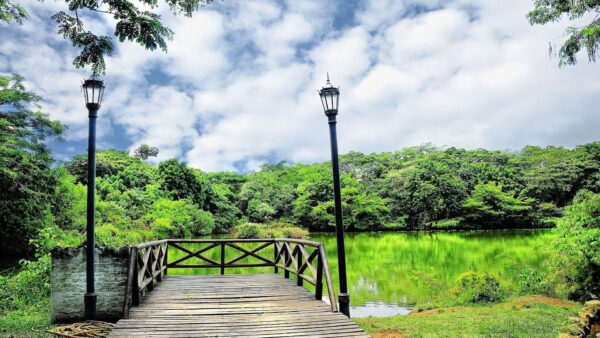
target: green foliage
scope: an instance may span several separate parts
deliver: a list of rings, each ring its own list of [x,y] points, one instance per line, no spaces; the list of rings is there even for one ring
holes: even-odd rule
[[[463,205],[467,212],[464,217],[468,223],[475,224],[481,224],[487,227],[495,228],[502,225],[506,227],[513,226],[519,226],[524,227],[535,226],[535,218],[532,217],[533,204],[535,200],[532,198],[516,198],[513,191],[504,192],[501,185],[499,185],[495,182],[489,182],[485,184],[478,184],[474,189],[470,198],[467,199]]]
[[[114,50],[113,40],[108,36],[100,36],[85,27],[85,24],[78,12],[85,12],[96,15],[110,15],[115,23],[114,35],[122,42],[126,40],[135,42],[148,50],[155,50],[159,48],[166,52],[168,47],[166,41],[173,39],[173,31],[162,24],[160,15],[150,11],[158,6],[157,0],[144,0],[138,4],[127,1],[109,0],[103,2],[71,0],[66,0],[69,12],[61,11],[55,14],[51,18],[58,26],[58,34],[71,41],[73,45],[81,50],[80,54],[74,59],[73,63],[78,69],[90,65],[94,74],[104,73],[106,68],[104,57],[111,55]],[[213,0],[166,0],[173,13],[183,13],[187,16],[191,16],[201,5],[208,4]],[[3,0],[0,4],[0,20],[9,21],[13,18],[20,22],[27,14],[21,8]]]
[[[108,150],[98,149],[96,156],[96,177],[114,176],[127,169],[134,171],[141,169],[143,170],[144,166],[148,167],[148,165],[144,163],[138,158],[129,156],[128,151],[122,151],[111,149]],[[74,156],[72,160],[67,165],[67,169],[70,174],[76,177],[76,181],[85,185],[87,184],[87,165],[88,161],[87,154],[80,154]]]
[[[155,147],[151,147],[147,144],[143,144],[134,150],[134,155],[142,160],[146,160],[150,157],[155,157],[159,154],[159,149]]]
[[[253,199],[248,202],[247,211],[248,219],[252,222],[268,222],[273,216],[276,212],[274,208],[267,204],[257,199]]]
[[[525,186],[521,194],[535,199],[541,202],[553,203],[559,206],[563,206],[570,203],[577,191],[583,187],[589,188],[590,183],[587,182],[591,173],[596,172],[598,167],[592,162],[588,153],[583,149],[579,148],[573,151],[558,147],[550,147],[544,148],[529,146],[525,146],[521,152],[522,156],[513,160],[514,164],[523,168],[523,176]]]
[[[459,276],[457,279],[457,286],[454,291],[457,298],[460,303],[490,303],[499,301],[506,295],[506,291],[498,277],[488,273],[480,273],[472,271],[467,271]]]
[[[235,226],[238,222],[238,217],[240,216],[241,212],[236,206],[237,199],[235,193],[234,195],[226,184],[215,184],[213,183],[209,192],[208,198],[209,204],[209,211],[213,214],[215,226],[214,233],[227,233],[231,227]]]
[[[263,232],[262,234],[261,228],[259,224],[243,224],[236,227],[235,239],[236,238],[243,238],[248,239],[259,238],[263,237]]]
[[[589,23],[580,27],[575,27],[569,26],[566,30],[568,37],[561,47],[558,52],[559,62],[559,66],[574,65],[577,63],[577,53],[582,49],[586,49],[589,62],[595,62],[600,46],[600,18],[596,15]],[[545,24],[551,22],[558,22],[565,16],[570,20],[574,20],[579,19],[587,13],[594,14],[600,10],[600,3],[595,0],[575,0],[571,1],[559,0],[534,0],[535,8],[527,14],[530,24]],[[552,54],[552,46],[550,51]]]
[[[66,230],[73,230],[84,231],[86,223],[87,193],[86,188],[80,183],[76,183],[74,176],[68,175],[65,168],[57,168],[58,182],[56,186],[51,206],[52,213],[54,216],[54,223],[60,228]]]
[[[569,324],[569,317],[577,314],[578,308],[569,304],[548,304],[523,298],[512,302],[487,306],[478,306],[440,309],[430,314],[419,314],[404,316],[354,318],[355,322],[368,333],[374,335],[379,331],[384,336],[396,333],[400,336],[417,337],[556,337],[561,327]],[[524,305],[516,305],[524,302]]]
[[[48,253],[36,261],[21,261],[21,268],[19,272],[15,274],[6,276],[0,276],[0,313],[22,309],[38,302],[40,298],[44,298],[50,296],[50,271],[51,259]]]
[[[9,23],[14,20],[19,24],[22,24],[22,21],[27,18],[28,14],[25,9],[15,4],[14,4],[7,0],[0,0],[0,21],[3,21]]]
[[[581,191],[575,198],[572,205],[567,207],[565,216],[558,221],[556,232],[558,236],[552,243],[554,249],[551,259],[551,276],[555,283],[557,294],[572,300],[582,301],[600,298],[600,195],[587,191]]]
[[[463,224],[464,220],[465,219],[461,217],[457,217],[457,218],[441,220],[433,224],[433,227],[439,229],[448,229],[459,228],[462,222]]]
[[[387,153],[365,155],[355,151],[340,157],[344,225],[349,231],[403,229],[475,229],[541,227],[552,227],[555,218],[562,216],[562,207],[570,202],[576,192],[583,188],[600,190],[600,145],[592,143],[570,150],[554,147],[525,147],[519,154],[499,151],[450,149],[440,150],[428,145]],[[333,231],[335,224],[330,164],[292,165],[281,162],[276,164],[264,164],[260,171],[241,176],[230,173],[207,174],[209,181],[228,186],[233,195],[227,199],[238,206],[242,217],[252,222],[267,222],[278,219],[287,220],[315,231]]]
[[[209,187],[209,183],[203,173],[187,166],[184,162],[180,162],[176,159],[171,159],[159,164],[158,169],[158,174],[162,182],[161,188],[173,198],[177,200],[187,198],[194,202],[198,207],[203,208],[205,204]]]
[[[233,229],[233,236],[236,238],[290,238],[301,239],[308,238],[308,231],[289,223],[279,221],[277,222],[271,222],[267,224],[249,223],[241,224]]]
[[[548,281],[547,274],[531,267],[526,266],[519,272],[518,279],[518,292],[522,295],[536,295],[549,294],[550,292],[551,285]]]
[[[0,75],[0,229],[0,255],[9,256],[15,255],[19,256],[30,252],[28,246],[29,240],[35,237],[40,229],[53,221],[48,201],[52,199],[57,181],[55,172],[50,168],[53,162],[44,141],[50,136],[59,139],[65,127],[60,122],[49,120],[48,114],[41,112],[38,103],[41,99],[38,95],[27,90],[22,83],[23,79],[17,75],[9,76]]]
[[[151,229],[155,231],[163,238],[169,237],[174,238],[188,238],[192,236],[197,236],[211,234],[214,227],[213,215],[208,212],[200,209],[189,200],[180,200],[174,201],[164,198],[162,198],[155,201],[152,205],[148,214],[143,217],[144,221],[149,224]]]

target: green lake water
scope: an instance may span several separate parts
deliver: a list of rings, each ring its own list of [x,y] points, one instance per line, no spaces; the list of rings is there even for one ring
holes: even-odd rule
[[[426,302],[431,296],[431,288],[422,287],[423,278],[414,278],[423,273],[433,277],[447,287],[452,287],[457,277],[462,273],[469,270],[494,273],[509,285],[513,285],[518,282],[518,274],[526,265],[543,271],[543,262],[549,255],[549,244],[555,236],[551,230],[507,230],[503,231],[430,232],[383,232],[347,233],[345,238],[348,282],[351,299],[352,317],[377,316],[388,316],[410,312],[412,304]],[[339,287],[335,233],[313,233],[310,239],[325,244],[326,249],[335,288]],[[194,274],[219,273],[219,269],[170,269],[169,274]],[[238,268],[227,269],[226,273],[244,273],[273,272],[273,268]],[[207,252],[205,256],[218,261],[220,253],[218,247]],[[170,261],[185,255],[171,248],[168,253]],[[238,255],[235,251],[228,249],[227,259],[232,259]],[[272,249],[260,251],[264,256],[273,257]],[[200,249],[202,245],[188,244],[189,249]],[[201,264],[201,262],[189,260],[184,264]],[[255,244],[244,244],[245,248],[257,247]],[[256,262],[256,260],[245,259],[239,262]]]

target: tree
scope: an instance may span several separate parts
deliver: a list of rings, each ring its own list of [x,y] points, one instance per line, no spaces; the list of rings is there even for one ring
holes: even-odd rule
[[[394,219],[403,219],[408,216],[407,222],[412,226],[422,226],[438,220],[445,219],[457,216],[462,209],[462,204],[467,196],[466,184],[456,175],[456,171],[446,163],[429,155],[413,166],[397,171],[392,171],[387,175],[385,188],[382,194],[390,203],[389,208]]]
[[[9,23],[14,20],[19,24],[22,24],[22,22],[28,15],[25,9],[19,6],[14,4],[7,0],[0,0],[0,21],[3,21]]]
[[[149,158],[147,157],[155,157],[159,154],[159,149],[155,147],[151,147],[146,144],[142,144],[134,151],[134,155],[138,157],[142,160],[145,160]]]
[[[204,208],[206,201],[209,188],[209,183],[201,172],[187,166],[184,162],[180,162],[176,159],[170,159],[159,164],[158,168],[159,176],[163,183],[161,188],[169,194],[172,198],[176,200],[188,198],[196,204],[200,208]]]
[[[532,214],[534,198],[518,198],[513,191],[503,191],[502,186],[494,182],[477,184],[471,195],[464,203],[465,212],[464,217],[471,224],[481,225],[485,228],[516,227],[530,226],[535,225],[535,219]]]
[[[561,47],[558,52],[559,66],[570,65],[575,65],[577,62],[577,54],[582,48],[586,49],[589,62],[596,62],[597,53],[600,49],[600,16],[596,15],[600,12],[600,2],[596,0],[534,0],[535,8],[527,14],[530,24],[544,24],[561,20],[563,16],[567,16],[571,20],[579,19],[586,14],[590,14],[594,15],[592,21],[585,25],[579,27],[569,26],[566,30],[568,37]],[[549,51],[552,52],[552,46]]]
[[[225,184],[216,184],[212,183],[208,198],[209,204],[209,211],[213,214],[215,230],[214,228],[215,233],[225,233],[232,227],[236,225],[241,212],[236,206],[236,197]]]
[[[139,4],[134,2],[118,0],[91,1],[71,0],[64,0],[68,7],[68,12],[62,11],[55,14],[50,18],[58,25],[58,34],[71,41],[74,47],[81,49],[79,55],[74,59],[73,63],[78,69],[90,65],[94,74],[104,73],[106,69],[104,56],[110,56],[114,50],[114,45],[111,37],[99,35],[86,28],[80,12],[87,12],[94,16],[107,15],[111,16],[115,23],[114,34],[121,42],[128,40],[139,44],[147,50],[155,50],[159,48],[165,52],[168,50],[166,40],[173,40],[173,31],[162,24],[160,15],[151,11],[158,7],[158,0],[141,0]],[[182,13],[188,18],[202,6],[211,3],[215,0],[165,0],[174,15]],[[0,20],[8,23],[15,21],[20,24],[28,15],[25,9],[6,0],[0,0]]]
[[[105,149],[98,149],[96,156],[96,177],[102,177],[115,175],[129,167],[135,168],[144,165],[149,166],[137,158],[129,155],[128,151],[121,151],[113,149],[103,150]],[[67,165],[67,169],[70,174],[76,177],[76,182],[80,183],[87,184],[87,169],[88,161],[87,154],[79,154],[74,156],[72,160]]]
[[[65,128],[60,122],[50,120],[48,114],[41,112],[38,103],[41,99],[36,93],[27,90],[22,83],[23,79],[18,75],[0,76],[0,230],[0,256],[16,256],[26,254],[29,249],[29,240],[33,238],[42,227],[52,221],[50,205],[57,181],[57,175],[51,167],[53,162],[50,156],[50,152],[44,142],[49,136],[61,140],[61,135]]]
[[[72,42],[73,46],[81,49],[80,54],[74,59],[73,63],[78,69],[90,64],[94,74],[104,73],[106,67],[104,59],[105,55],[110,56],[114,49],[112,39],[108,36],[100,36],[85,27],[83,22],[77,12],[86,10],[95,15],[109,15],[116,21],[114,35],[122,42],[126,40],[135,42],[148,50],[155,50],[159,48],[166,52],[167,48],[166,40],[171,40],[174,32],[162,24],[160,15],[145,9],[154,9],[158,7],[158,0],[140,0],[142,6],[137,7],[135,2],[116,0],[92,1],[65,0],[69,9],[69,13],[61,11],[52,16],[52,20],[58,24],[58,33]],[[205,4],[211,4],[213,0],[165,0],[174,14],[183,13],[186,17],[191,17],[194,11]]]
[[[583,301],[600,298],[600,194],[596,194],[583,190],[576,195],[572,205],[567,207],[565,215],[558,223],[556,231],[558,235],[553,242],[553,251],[550,261],[551,272],[550,276],[554,279],[557,293],[572,300]]]

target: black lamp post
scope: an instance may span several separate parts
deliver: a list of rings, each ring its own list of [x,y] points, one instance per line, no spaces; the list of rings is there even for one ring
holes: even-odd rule
[[[336,130],[336,117],[338,112],[339,96],[339,87],[337,88],[332,86],[329,79],[329,74],[327,74],[327,81],[326,86],[319,91],[325,114],[328,118],[330,135],[334,196],[336,227],[337,243],[339,276],[340,292],[338,296],[340,311],[350,318],[350,299],[347,287],[346,272],[346,266],[344,240],[344,230],[342,214],[342,208],[340,184],[338,157],[337,137]]]
[[[88,171],[87,194],[87,227],[86,231],[87,239],[86,264],[86,293],[84,297],[85,311],[85,315],[86,319],[94,319],[96,315],[96,302],[97,296],[95,292],[94,270],[95,226],[95,196],[96,152],[96,120],[98,111],[100,107],[105,87],[103,82],[94,75],[89,79],[85,80],[82,87],[88,111],[89,123],[88,154]]]

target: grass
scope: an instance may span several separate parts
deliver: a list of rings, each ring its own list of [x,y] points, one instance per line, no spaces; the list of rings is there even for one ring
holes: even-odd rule
[[[509,302],[487,306],[459,307],[443,308],[424,311],[405,316],[400,316],[377,318],[373,317],[353,319],[357,324],[374,337],[558,337],[559,329],[569,324],[568,317],[576,315],[579,309],[577,304],[544,297],[534,296],[532,297],[522,297]]]
[[[50,298],[48,297],[42,299],[36,304],[28,308],[21,309],[4,313],[0,313],[0,337],[46,337],[51,336],[45,332],[51,328],[52,328],[50,315],[49,311],[50,307]]]

